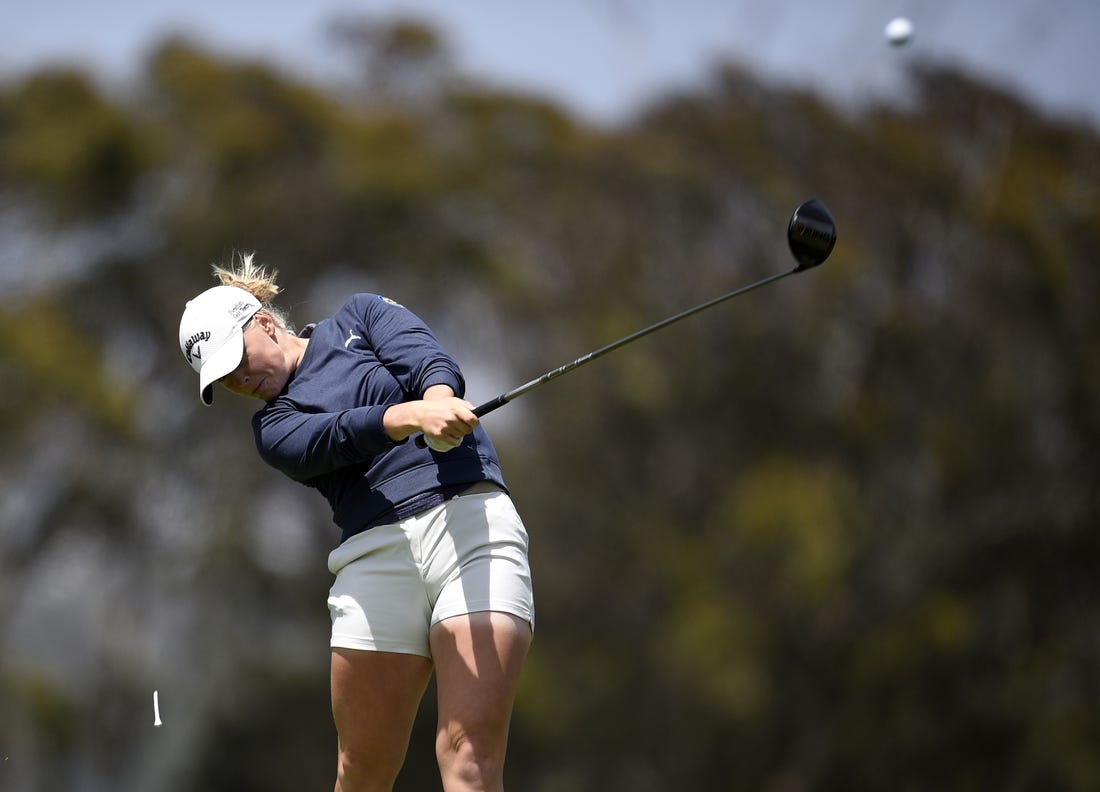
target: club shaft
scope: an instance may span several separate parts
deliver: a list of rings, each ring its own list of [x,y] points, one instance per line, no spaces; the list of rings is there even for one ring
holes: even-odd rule
[[[473,411],[479,417],[483,416],[538,387],[604,355],[672,324],[715,306],[733,298],[796,273],[800,268],[794,269],[773,275],[727,293],[644,328],[582,356],[516,388],[501,394],[493,399],[475,407]]]

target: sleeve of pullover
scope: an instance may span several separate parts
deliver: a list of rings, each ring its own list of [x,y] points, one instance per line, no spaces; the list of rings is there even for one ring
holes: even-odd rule
[[[387,299],[373,295],[358,295],[352,299],[362,306],[367,325],[368,340],[380,360],[412,398],[420,398],[428,387],[439,384],[449,385],[457,396],[464,396],[465,383],[457,362],[445,352],[434,335],[424,322],[409,310]]]
[[[432,385],[445,384],[461,397],[465,384],[458,365],[442,348],[426,324],[404,307],[376,295],[355,295],[332,320],[339,326],[339,332],[364,343],[384,369],[384,373],[374,370],[365,382],[358,371],[345,365],[349,359],[345,345],[319,330],[314,333],[307,354],[286,391],[253,416],[253,428],[259,453],[267,463],[296,480],[303,481],[352,465],[366,463],[406,441],[396,443],[384,432],[383,417],[388,408],[398,402],[417,399]]]

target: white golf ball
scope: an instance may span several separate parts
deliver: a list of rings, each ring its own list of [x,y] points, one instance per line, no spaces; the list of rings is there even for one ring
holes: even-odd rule
[[[912,39],[914,30],[911,21],[904,17],[898,17],[893,19],[887,24],[884,32],[887,39],[892,46],[898,47],[906,45]]]

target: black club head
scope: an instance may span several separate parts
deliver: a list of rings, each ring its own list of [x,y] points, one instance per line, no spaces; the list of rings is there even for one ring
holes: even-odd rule
[[[787,235],[790,249],[799,266],[795,270],[799,272],[818,266],[828,258],[835,244],[837,234],[835,221],[823,203],[816,199],[811,199],[799,205],[792,216],[788,228]]]

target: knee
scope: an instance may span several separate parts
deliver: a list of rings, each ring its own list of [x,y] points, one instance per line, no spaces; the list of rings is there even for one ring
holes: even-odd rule
[[[369,754],[342,747],[338,755],[337,781],[334,792],[391,792],[402,763],[398,762],[395,769],[392,762],[380,762],[378,758]]]
[[[436,747],[437,759],[444,778],[479,789],[500,789],[502,784],[506,737],[504,740],[452,723],[440,728],[437,736]]]

